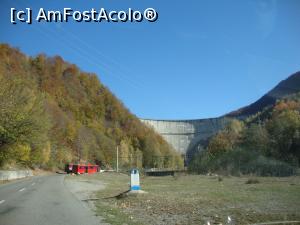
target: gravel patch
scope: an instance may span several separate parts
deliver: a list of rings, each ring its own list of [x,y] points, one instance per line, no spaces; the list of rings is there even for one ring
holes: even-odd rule
[[[105,187],[105,183],[99,180],[93,179],[93,175],[77,175],[73,176],[71,175],[67,175],[65,179],[65,185],[70,191],[72,193],[76,196],[76,198],[83,202],[83,204],[94,211],[96,208],[94,202],[89,200],[96,198],[96,192],[104,189]]]

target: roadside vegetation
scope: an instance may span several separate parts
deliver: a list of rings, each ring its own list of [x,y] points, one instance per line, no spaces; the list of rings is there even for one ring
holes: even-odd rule
[[[115,167],[116,147],[119,146],[120,165],[124,166],[173,168],[182,167],[181,157],[157,134],[151,129],[142,124],[137,117],[130,113],[128,109],[100,82],[95,74],[83,72],[75,65],[65,62],[60,56],[48,57],[42,54],[35,57],[29,57],[23,54],[19,50],[4,44],[0,44],[0,168],[30,167],[51,169],[58,168],[63,168],[65,163],[78,161],[96,163],[109,168]],[[151,156],[158,156],[157,160]]]
[[[229,215],[233,224],[257,224],[265,222],[284,221],[300,221],[300,177],[294,177],[279,178],[271,177],[233,177],[225,176],[219,179],[219,176],[187,175],[180,175],[164,177],[141,177],[141,188],[148,193],[143,194],[118,197],[113,197],[129,189],[130,178],[128,175],[112,173],[103,173],[89,178],[102,181],[106,187],[97,192],[98,201],[94,201],[96,206],[96,213],[104,218],[106,222],[117,225],[130,224],[159,225],[166,224],[170,225],[183,224],[192,225],[207,224],[208,220],[212,224],[227,224]]]
[[[189,171],[204,174],[212,172],[223,174],[239,175],[244,174],[253,174],[261,176],[287,176],[295,174],[299,168],[300,160],[300,94],[294,95],[277,102],[275,106],[267,108],[262,112],[250,117],[245,120],[233,120],[225,129],[218,132],[215,136],[211,138],[206,149],[195,156],[189,166]]]

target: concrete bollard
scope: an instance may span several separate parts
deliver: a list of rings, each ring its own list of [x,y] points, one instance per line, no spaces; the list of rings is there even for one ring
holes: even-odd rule
[[[133,191],[137,191],[141,190],[140,186],[140,182],[139,173],[138,169],[132,169],[131,172],[131,183],[130,190]]]

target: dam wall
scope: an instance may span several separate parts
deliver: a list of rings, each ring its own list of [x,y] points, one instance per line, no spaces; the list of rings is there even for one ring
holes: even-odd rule
[[[189,120],[159,120],[145,119],[141,119],[142,122],[151,127],[158,133],[178,152],[188,158],[189,158],[196,152],[200,151],[207,145],[209,138],[225,127],[226,125],[231,119],[224,117],[218,118],[203,119]]]

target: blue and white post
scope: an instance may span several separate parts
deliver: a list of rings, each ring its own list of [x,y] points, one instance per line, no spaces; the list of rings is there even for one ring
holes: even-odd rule
[[[141,190],[140,186],[140,182],[139,173],[138,169],[132,169],[131,172],[131,183],[130,190],[133,191],[137,191]]]

